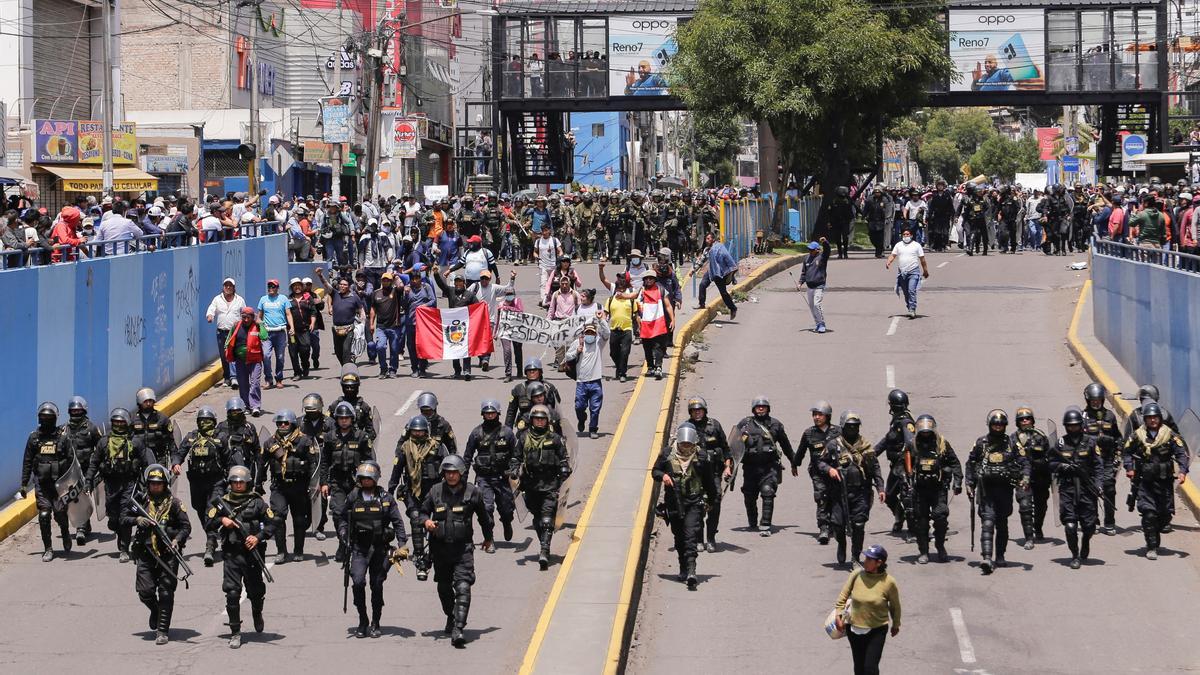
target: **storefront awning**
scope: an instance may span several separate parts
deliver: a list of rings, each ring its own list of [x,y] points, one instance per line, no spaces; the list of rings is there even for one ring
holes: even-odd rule
[[[96,166],[58,165],[35,165],[39,168],[57,175],[62,180],[64,192],[100,192],[103,188],[102,168]],[[122,192],[137,192],[157,189],[158,180],[155,176],[133,167],[115,167],[113,191]]]

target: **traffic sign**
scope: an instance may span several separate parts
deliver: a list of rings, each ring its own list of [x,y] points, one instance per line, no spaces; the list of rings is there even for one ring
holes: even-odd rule
[[[419,143],[419,121],[412,118],[397,118],[394,127],[394,142],[393,157],[403,159],[416,159]]]
[[[1145,171],[1145,162],[1142,161],[1147,150],[1147,137],[1142,134],[1131,134],[1124,135],[1121,141],[1122,171]]]
[[[1064,156],[1062,159],[1062,168],[1064,172],[1073,173],[1078,173],[1080,168],[1080,162],[1078,157]]]

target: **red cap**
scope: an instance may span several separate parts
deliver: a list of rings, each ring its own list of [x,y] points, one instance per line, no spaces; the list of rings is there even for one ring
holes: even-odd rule
[[[472,236],[468,238],[468,243],[481,243],[482,241],[481,237],[478,235],[472,235]]]
[[[273,285],[277,287],[281,284],[280,283],[278,279],[269,279],[267,282],[267,286],[271,286]]]
[[[255,310],[249,306],[241,308],[241,313],[244,317],[245,315],[254,316],[255,314]]]

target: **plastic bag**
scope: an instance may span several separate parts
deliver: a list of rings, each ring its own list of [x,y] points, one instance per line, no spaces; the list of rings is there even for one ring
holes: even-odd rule
[[[824,622],[824,630],[831,639],[836,640],[845,637],[846,631],[838,629],[836,620],[839,614],[836,608],[831,609]],[[850,620],[850,610],[852,601],[848,600],[846,605],[841,614],[843,621],[843,625],[848,628]]]
[[[357,361],[362,355],[366,349],[365,324],[361,322],[355,322],[353,330],[353,338],[351,344],[351,350],[352,360]]]

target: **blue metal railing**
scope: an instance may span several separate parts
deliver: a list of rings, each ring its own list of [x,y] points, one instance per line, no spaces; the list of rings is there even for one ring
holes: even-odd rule
[[[1159,247],[1129,244],[1105,239],[1093,238],[1092,243],[1094,254],[1145,263],[1166,268],[1193,273],[1200,273],[1200,256]]]

